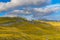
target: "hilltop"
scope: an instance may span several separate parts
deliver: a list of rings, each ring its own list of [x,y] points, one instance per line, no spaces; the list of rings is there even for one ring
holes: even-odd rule
[[[55,26],[47,22],[41,21],[37,21],[35,20],[29,21],[23,18],[13,17],[14,18],[10,17],[0,17],[0,40],[60,40],[60,30],[57,28],[60,26]],[[57,23],[57,22],[56,21],[56,23]],[[53,24],[54,24],[54,23],[53,22]]]

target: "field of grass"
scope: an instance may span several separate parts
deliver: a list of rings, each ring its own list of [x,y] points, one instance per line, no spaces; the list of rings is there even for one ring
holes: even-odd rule
[[[60,22],[46,22],[54,26],[60,26]]]
[[[8,17],[4,18],[1,17],[0,20],[0,40],[60,40],[60,22],[48,22],[34,21],[28,21],[22,18],[6,18]]]

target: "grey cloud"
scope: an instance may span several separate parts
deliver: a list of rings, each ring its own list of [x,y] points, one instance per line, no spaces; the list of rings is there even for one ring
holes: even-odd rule
[[[39,18],[43,16],[49,15],[60,10],[60,4],[57,4],[55,5],[46,6],[45,8],[27,8],[26,10],[26,8],[23,10],[16,10],[12,11],[5,15],[6,16],[18,16],[22,14],[24,15],[28,15],[32,14],[34,18],[35,16],[37,18],[38,17]]]
[[[33,5],[38,6],[40,6],[50,4],[50,1],[52,0],[11,0],[11,2],[7,2],[7,3],[0,2],[0,12],[5,11],[6,11],[14,9],[19,6],[29,6],[30,5],[35,6]]]

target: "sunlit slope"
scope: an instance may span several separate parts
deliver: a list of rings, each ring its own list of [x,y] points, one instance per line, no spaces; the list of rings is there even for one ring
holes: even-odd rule
[[[32,21],[28,21],[22,18],[0,18],[0,40],[60,40],[60,30],[57,29],[59,28],[54,28],[56,27],[51,25],[51,24],[44,22]]]
[[[55,26],[60,26],[60,22],[47,22],[47,23],[52,25]]]

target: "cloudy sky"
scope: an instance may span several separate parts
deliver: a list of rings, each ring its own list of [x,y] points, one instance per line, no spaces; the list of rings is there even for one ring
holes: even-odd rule
[[[0,0],[0,16],[3,17],[17,17],[15,16],[27,18],[29,20],[36,19],[40,19],[38,20],[42,19],[53,20],[60,20],[60,0]]]

